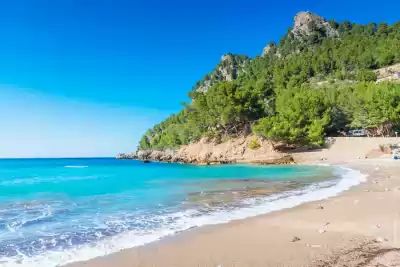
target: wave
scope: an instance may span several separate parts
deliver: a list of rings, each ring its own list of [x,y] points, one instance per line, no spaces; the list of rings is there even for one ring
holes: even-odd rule
[[[19,229],[23,227],[27,227],[32,225],[42,223],[46,221],[50,221],[53,215],[51,210],[50,209],[44,212],[40,215],[36,217],[28,218],[19,220],[15,220],[8,223],[5,223],[5,227],[11,232],[14,232]]]
[[[39,255],[32,256],[28,256],[21,254],[11,257],[6,257],[0,258],[0,266],[7,267],[19,267],[23,266],[36,267],[54,267],[78,261],[85,261],[97,257],[102,256],[125,249],[143,245],[177,233],[183,231],[196,227],[207,225],[226,223],[235,220],[242,219],[284,209],[288,209],[307,202],[320,200],[335,196],[348,189],[365,181],[366,176],[359,171],[339,166],[338,171],[341,177],[339,180],[322,182],[313,184],[301,189],[265,197],[254,198],[246,201],[252,206],[230,210],[220,210],[206,214],[193,209],[162,216],[162,219],[165,223],[150,233],[147,231],[134,230],[126,232],[110,237],[105,238],[94,244],[88,244],[77,246],[72,249],[47,251]]]
[[[67,165],[63,167],[67,168],[88,168],[88,166],[82,165]]]

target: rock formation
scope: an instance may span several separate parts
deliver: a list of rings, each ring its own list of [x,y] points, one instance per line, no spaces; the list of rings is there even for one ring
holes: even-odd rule
[[[249,64],[250,60],[247,56],[234,55],[230,53],[221,56],[221,62],[217,64],[216,68],[203,79],[200,84],[194,89],[199,92],[206,93],[207,91],[214,83],[222,81],[231,81],[237,78],[240,74],[244,72],[245,67]]]
[[[277,46],[275,42],[272,41],[263,49],[262,56],[263,57],[267,55],[273,51],[277,52],[275,51],[277,47]]]
[[[203,137],[199,142],[184,146],[176,150],[169,149],[163,150],[139,150],[135,153],[131,154],[122,154],[117,158],[124,159],[135,159],[145,161],[172,162],[203,164],[217,164],[238,163],[261,164],[290,164],[294,163],[293,158],[287,154],[277,151],[274,144],[270,141],[263,138],[252,135],[236,138],[218,144],[213,141]],[[255,149],[250,148],[250,142],[256,142],[259,144],[259,148]]]
[[[339,36],[339,32],[335,29],[322,17],[313,13],[309,12],[302,11],[302,12],[297,13],[294,19],[294,26],[291,32],[292,32],[295,37],[307,36],[311,35],[315,30],[324,32],[325,37],[334,37]]]

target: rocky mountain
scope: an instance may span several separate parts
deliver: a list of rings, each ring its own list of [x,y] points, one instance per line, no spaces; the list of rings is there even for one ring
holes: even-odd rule
[[[294,18],[294,26],[291,32],[296,38],[300,38],[304,36],[309,36],[317,31],[323,33],[324,37],[339,37],[339,32],[330,24],[322,17],[313,13],[307,11],[303,11],[296,14]]]
[[[231,53],[227,53],[221,57],[221,60],[212,72],[205,75],[203,79],[198,81],[194,86],[194,90],[205,93],[215,83],[223,81],[231,81],[237,78],[241,74],[246,72],[246,68],[250,62],[250,58],[247,56],[239,55],[235,55]],[[312,35],[317,33],[327,38],[332,37],[339,37],[339,32],[322,17],[313,13],[307,11],[303,11],[296,14],[291,32],[295,38],[302,40],[308,38]],[[277,44],[272,40],[263,50],[261,57],[274,54],[279,57],[281,56]]]
[[[272,142],[282,142],[290,147],[305,146],[319,147],[324,144],[324,136],[338,134],[352,128],[376,128],[388,124],[387,135],[394,129],[400,129],[400,88],[395,84],[376,83],[377,76],[382,76],[377,69],[400,63],[400,21],[391,25],[384,23],[355,24],[348,21],[338,22],[332,20],[326,21],[323,17],[309,12],[303,11],[296,14],[292,28],[280,39],[279,43],[271,42],[263,49],[262,56],[251,59],[247,56],[228,53],[224,55],[214,69],[195,84],[189,94],[193,101],[185,104],[181,111],[170,116],[145,133],[139,143],[139,149],[136,153],[119,156],[123,158],[133,158],[143,160],[154,160],[171,162],[202,163],[256,161],[261,158],[264,163],[280,155],[278,150],[270,151]],[[257,136],[256,141],[249,140],[247,136]],[[316,91],[314,84],[320,85]]]
[[[209,88],[214,84],[221,81],[231,81],[235,79],[242,73],[244,73],[246,68],[250,62],[250,60],[248,56],[239,55],[235,55],[231,53],[227,53],[221,57],[221,61],[217,65],[213,71],[204,76],[204,78],[196,83],[194,87],[195,91],[206,93]]]
[[[316,43],[321,41],[326,38],[333,38],[340,37],[336,22],[329,23],[322,17],[308,11],[303,11],[296,14],[292,28],[286,36],[281,41],[285,46],[279,45],[272,41],[262,50],[262,57],[265,57],[269,55],[274,55],[280,58],[285,54],[299,53],[299,48],[309,47],[311,43]]]

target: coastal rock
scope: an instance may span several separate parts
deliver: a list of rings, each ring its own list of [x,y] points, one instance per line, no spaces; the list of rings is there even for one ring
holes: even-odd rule
[[[136,153],[120,153],[115,157],[118,159],[134,159],[136,157]]]
[[[294,19],[294,26],[292,30],[293,35],[297,38],[304,36],[310,36],[313,32],[317,31],[324,34],[327,37],[335,37],[339,36],[338,31],[331,26],[324,18],[311,12],[305,11],[297,13]]]
[[[294,160],[291,155],[277,151],[275,148],[276,144],[264,138],[251,135],[244,137],[244,136],[232,139],[222,143],[207,138],[203,138],[198,142],[183,146],[175,150],[171,149],[159,150],[139,150],[135,153],[131,154],[119,154],[116,158],[123,159],[135,159],[143,161],[175,162],[186,163],[191,163],[208,165],[213,164],[220,164],[239,163],[268,165],[271,164],[293,164]],[[250,145],[255,139],[260,146],[257,150],[251,149]]]

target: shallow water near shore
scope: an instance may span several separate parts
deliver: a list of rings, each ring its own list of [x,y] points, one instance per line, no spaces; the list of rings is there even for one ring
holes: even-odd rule
[[[136,161],[120,161],[111,159],[20,159],[0,160],[0,266],[32,266],[51,267],[101,256],[127,248],[145,244],[187,229],[204,225],[223,223],[290,207],[309,201],[318,200],[335,195],[362,181],[362,175],[355,171],[332,166],[258,166],[236,165],[204,166],[156,163],[146,164]]]

